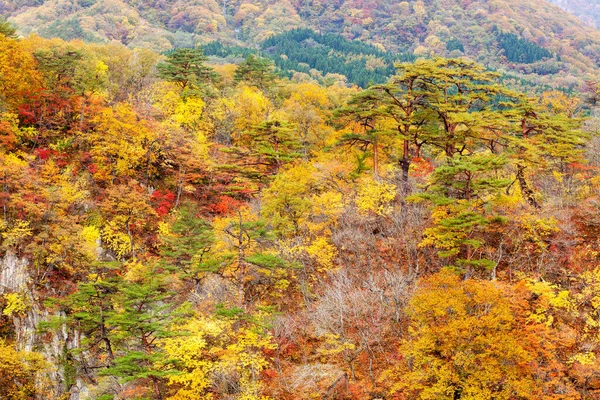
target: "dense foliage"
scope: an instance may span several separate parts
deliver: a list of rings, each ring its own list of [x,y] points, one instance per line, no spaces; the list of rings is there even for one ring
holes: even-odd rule
[[[484,399],[585,399],[600,396],[600,282],[598,119],[591,117],[600,92],[597,84],[589,81],[580,97],[551,89],[534,98],[500,84],[500,74],[466,58],[423,57],[397,64],[389,79],[364,89],[314,73],[278,76],[275,64],[250,52],[235,64],[210,62],[199,47],[180,48],[163,55],[118,44],[91,44],[32,36],[21,40],[0,33],[0,397],[11,399],[60,399],[87,395],[91,399]],[[364,45],[306,31],[293,31],[287,38],[305,35],[345,54],[355,51],[389,62],[387,53]],[[268,47],[287,43],[277,36]]]
[[[583,21],[596,28],[600,27],[600,11],[599,7],[600,3],[598,0],[550,0],[550,1],[576,16]]]
[[[414,60],[415,56],[390,53],[374,46],[357,41],[350,41],[337,34],[329,34],[321,35],[309,29],[295,29],[284,33],[273,36],[264,41],[260,47],[262,55],[271,59],[280,71],[290,78],[311,77],[321,83],[330,84],[337,80],[347,78],[348,82],[364,87],[372,84],[385,82],[393,73],[395,62]],[[240,46],[233,47],[224,45],[219,42],[213,42],[202,47],[206,55],[217,56],[223,58],[234,56],[247,56],[253,54],[252,50]]]
[[[120,42],[133,48],[146,47],[160,52],[175,48],[190,47],[215,41],[253,49],[271,37],[298,28],[308,28],[320,33],[312,39],[320,43],[334,33],[348,40],[359,40],[389,51],[406,55],[434,55],[448,57],[469,56],[495,69],[502,68],[528,75],[533,79],[572,88],[584,74],[596,72],[600,57],[600,33],[545,0],[496,0],[492,1],[434,0],[374,0],[370,1],[340,0],[331,2],[296,0],[215,0],[191,1],[183,0],[161,1],[113,0],[6,0],[0,2],[0,15],[7,16],[20,27],[20,34],[36,33],[46,37],[60,37],[66,40],[81,39],[91,42]],[[313,66],[311,60],[301,61],[310,52],[302,52],[285,45],[276,49],[291,60],[283,67],[298,70],[296,62],[305,62]],[[332,61],[325,62],[319,56],[319,71],[324,74],[340,67]],[[503,48],[508,60],[498,56],[503,47],[503,43],[518,47],[514,57],[508,55],[509,49]],[[519,39],[498,42],[495,29],[515,36]],[[334,43],[322,43],[333,49],[345,59],[346,51],[337,49]],[[541,47],[559,58],[547,57],[541,53],[534,55]],[[347,77],[366,84],[370,77]],[[380,70],[374,82],[384,81]],[[391,68],[388,62],[382,69]],[[351,62],[362,62],[351,57]],[[317,50],[311,46],[311,53]]]
[[[520,38],[515,34],[499,32],[497,35],[500,47],[503,51],[508,61],[512,62],[529,64],[543,59],[552,57],[552,54],[546,49],[536,45],[535,44]]]

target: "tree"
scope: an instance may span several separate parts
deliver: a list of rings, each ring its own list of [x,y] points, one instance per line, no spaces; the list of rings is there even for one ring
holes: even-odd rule
[[[351,124],[352,132],[343,135],[339,140],[338,145],[343,145],[356,146],[365,151],[370,147],[372,151],[373,176],[379,180],[379,169],[381,153],[386,136],[390,136],[389,125],[386,127],[386,113],[384,107],[384,100],[379,92],[371,90],[367,90],[356,95],[348,102],[347,106],[336,111],[336,115],[346,126]]]
[[[237,210],[236,214],[229,217],[217,218],[213,223],[217,242],[214,250],[222,255],[227,255],[228,265],[224,268],[223,275],[232,281],[238,287],[238,298],[237,305],[242,306],[246,310],[258,301],[266,298],[271,294],[270,289],[280,283],[284,289],[289,285],[289,273],[293,265],[281,257],[272,247],[275,236],[267,220],[256,214],[248,206]]]
[[[236,69],[234,77],[236,82],[245,82],[250,86],[254,86],[262,90],[270,88],[277,76],[273,71],[274,69],[273,63],[268,59],[259,57],[251,54],[247,56],[244,62],[240,63]]]
[[[183,317],[189,317],[189,308],[185,304],[179,307],[173,300],[176,293],[168,288],[168,277],[159,270],[150,265],[134,264],[139,268],[131,268],[128,274],[113,299],[116,305],[115,310],[106,321],[112,327],[112,340],[118,347],[113,361],[109,367],[101,371],[102,375],[115,376],[125,382],[150,380],[155,399],[163,399],[162,383],[172,372],[160,367],[165,361],[165,355],[163,350],[159,345],[159,341],[167,337],[177,336],[180,332],[176,327]]]
[[[0,48],[2,48],[2,52],[0,52],[0,107],[2,107],[2,111],[8,111],[17,112],[17,107],[22,104],[28,93],[35,93],[40,89],[41,77],[35,66],[36,62],[34,57],[26,50],[22,42],[0,35]]]
[[[510,185],[510,180],[498,177],[500,171],[506,164],[506,158],[489,154],[481,154],[470,156],[456,155],[434,171],[428,191],[418,196],[433,202],[432,216],[434,225],[424,231],[424,239],[420,246],[432,245],[440,250],[439,257],[452,259],[458,268],[466,268],[469,275],[472,267],[481,267],[490,269],[495,266],[495,261],[487,259],[476,252],[484,243],[482,232],[488,224],[499,223],[504,220],[495,213],[493,207],[494,201],[502,189]]]
[[[510,137],[510,153],[516,169],[516,176],[523,196],[532,207],[539,208],[540,206],[533,190],[527,181],[528,176],[547,176],[547,171],[552,170],[568,177],[574,172],[572,166],[585,163],[583,152],[584,146],[590,135],[581,130],[581,119],[574,116],[574,112],[570,111],[559,104],[555,104],[552,108],[537,104],[533,100],[522,96],[512,116],[516,123],[513,133]]]
[[[497,282],[470,280],[462,280],[456,275],[445,270],[422,281],[419,290],[410,301],[407,312],[410,319],[408,335],[399,348],[403,358],[400,366],[387,372],[387,378],[394,380],[390,391],[404,393],[412,398],[429,399],[476,399],[481,398],[512,399],[551,398],[575,399],[580,398],[565,375],[565,368],[556,355],[556,345],[546,324],[530,323],[527,300],[530,294],[522,285],[513,287]]]
[[[174,400],[192,400],[234,393],[240,398],[249,399],[261,398],[263,387],[260,373],[271,365],[264,353],[275,348],[272,338],[264,329],[246,324],[240,325],[239,321],[211,316],[198,316],[189,319],[184,325],[176,328],[183,331],[183,335],[162,340],[161,345],[168,356],[168,361],[164,367],[174,372],[169,379],[172,395],[167,399]]]
[[[21,351],[16,351],[11,343],[7,343],[4,339],[0,339],[0,394],[4,399],[11,400],[25,400],[38,397],[46,397],[54,395],[49,389],[49,382],[43,377],[43,373],[47,371],[48,365],[46,361],[41,354],[35,352]]]
[[[0,17],[0,35],[2,35],[10,39],[15,39],[18,37],[16,31],[17,31],[16,27],[9,22],[4,19]]]
[[[321,146],[324,146],[327,135],[323,134],[332,128],[325,124],[330,114],[329,109],[333,106],[326,89],[315,84],[306,83],[293,86],[291,96],[283,103],[290,120],[294,125],[301,144],[304,160],[307,161],[309,156],[317,149]]]
[[[66,323],[73,329],[77,331],[80,336],[81,344],[77,350],[79,354],[78,361],[83,372],[89,377],[95,375],[94,370],[113,366],[115,359],[115,353],[118,349],[113,336],[114,327],[110,322],[115,312],[114,303],[116,295],[122,282],[117,276],[105,274],[92,274],[89,281],[82,281],[78,283],[76,291],[64,299],[58,299],[57,302],[67,313]],[[58,328],[63,321],[60,318],[54,328]],[[95,357],[88,359],[85,354],[95,354]],[[96,363],[90,364],[91,359],[95,359]]]
[[[181,90],[184,95],[204,90],[208,84],[216,79],[216,76],[210,67],[205,65],[207,59],[200,48],[189,49],[184,48],[174,50],[165,61],[157,65],[158,76],[166,81],[175,83]]]
[[[233,255],[221,254],[215,254],[213,248],[215,244],[215,236],[211,224],[195,214],[193,202],[186,202],[174,213],[174,219],[168,227],[168,231],[163,233],[160,237],[160,247],[161,263],[165,264],[166,268],[174,270],[182,279],[193,281],[195,291],[199,286],[201,281],[210,273],[222,273],[222,269],[230,262]]]

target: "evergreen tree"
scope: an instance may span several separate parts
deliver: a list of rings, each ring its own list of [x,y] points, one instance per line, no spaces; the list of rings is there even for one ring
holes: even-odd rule
[[[167,81],[175,83],[181,89],[182,93],[193,92],[203,89],[211,82],[216,79],[216,75],[211,68],[206,65],[207,58],[200,48],[189,49],[188,47],[181,49],[177,49],[167,56],[166,61],[157,65],[158,72],[158,76]]]
[[[159,269],[150,268],[145,271],[140,271],[138,276],[133,276],[123,282],[114,298],[115,304],[115,311],[110,317],[108,322],[114,329],[113,338],[119,349],[112,365],[108,368],[101,371],[102,375],[114,376],[125,382],[142,379],[146,379],[151,382],[155,398],[161,399],[163,395],[162,385],[163,381],[171,372],[156,366],[163,364],[166,356],[163,351],[158,345],[158,341],[163,338],[176,336],[178,333],[173,324],[179,318],[190,315],[184,306],[177,308],[173,300],[176,293],[168,289],[168,279]]]
[[[18,37],[16,33],[17,30],[16,27],[9,22],[4,19],[0,17],[0,35],[3,35],[8,38],[15,39]]]
[[[439,250],[439,257],[450,259],[454,266],[466,270],[468,275],[473,267],[490,269],[495,266],[495,262],[486,258],[479,250],[485,243],[483,232],[487,225],[504,221],[493,209],[493,200],[512,180],[499,177],[499,173],[506,164],[506,158],[488,153],[467,156],[455,155],[434,171],[429,190],[419,196],[432,202],[433,206],[432,217],[434,225],[425,230],[422,245],[432,245]]]
[[[336,116],[342,124],[349,127],[352,131],[343,135],[338,141],[338,145],[347,145],[360,148],[361,150],[366,151],[370,148],[372,152],[373,168],[373,174],[377,179],[379,175],[379,171],[380,153],[383,143],[385,137],[390,135],[390,130],[386,128],[386,118],[388,115],[384,106],[384,102],[385,98],[376,90],[366,90],[356,95],[349,101],[347,106],[336,111]]]
[[[273,83],[277,76],[273,71],[274,67],[273,63],[268,59],[259,57],[251,54],[246,57],[245,61],[238,65],[235,72],[234,78],[236,82],[245,82],[262,90],[269,88]]]

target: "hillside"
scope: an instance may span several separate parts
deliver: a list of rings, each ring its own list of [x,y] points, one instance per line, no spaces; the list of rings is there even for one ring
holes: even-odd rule
[[[550,0],[550,1],[576,16],[591,26],[600,27],[600,0]]]
[[[0,11],[11,16],[11,20],[19,26],[22,34],[36,32],[44,36],[57,36],[66,39],[78,38],[101,42],[115,40],[133,47],[147,47],[160,51],[175,47],[187,47],[216,40],[245,45],[260,43],[270,36],[298,27],[309,28],[322,33],[339,33],[348,39],[357,39],[371,43],[390,51],[420,55],[435,54],[445,56],[466,55],[493,68],[503,68],[534,77],[538,75],[553,75],[548,81],[569,88],[582,76],[595,73],[600,59],[600,32],[581,24],[579,20],[554,5],[543,0],[521,0],[467,1],[451,0],[381,1],[341,1],[319,3],[300,1],[202,1],[145,2],[113,0],[61,0],[39,1],[0,2]],[[548,52],[544,57],[528,59],[507,57],[508,52],[498,34],[512,34],[522,41],[518,46],[538,46],[537,53]]]
[[[351,0],[0,0],[0,12],[16,25],[0,19],[0,400],[530,400],[600,400],[600,33],[556,6],[540,0]]]
[[[131,49],[119,43],[102,44],[33,37],[18,39],[2,24],[0,40],[0,398],[14,400],[147,400],[464,399],[469,398],[582,400],[600,397],[600,148],[597,111],[600,88],[592,83],[581,98],[550,89],[533,98],[501,85],[501,75],[465,58],[421,58],[397,65],[390,80],[366,89],[346,85],[343,79],[311,72],[279,77],[270,61],[250,53],[236,64],[220,63],[211,68],[200,49],[178,49],[162,55],[147,49]],[[382,49],[301,29],[268,41],[274,55],[294,38],[352,54],[358,66],[362,53],[386,62]]]

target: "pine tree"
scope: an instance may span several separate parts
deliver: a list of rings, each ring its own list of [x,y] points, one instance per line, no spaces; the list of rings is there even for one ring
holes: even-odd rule
[[[487,225],[502,222],[503,218],[494,211],[493,202],[502,189],[510,184],[510,179],[502,179],[498,173],[507,163],[506,158],[488,153],[466,156],[456,155],[434,171],[428,191],[418,196],[430,201],[433,205],[432,217],[434,225],[426,229],[421,246],[432,245],[439,250],[439,256],[450,260],[452,264],[470,274],[472,268],[494,268],[495,262],[485,258],[478,250],[485,244],[484,233]]]
[[[175,49],[167,58],[164,62],[157,65],[158,72],[158,76],[167,81],[175,83],[181,89],[182,93],[192,93],[205,89],[207,85],[216,79],[216,75],[211,68],[205,65],[207,59],[200,48],[189,49],[189,48]]]
[[[336,111],[336,116],[339,122],[344,125],[350,127],[352,131],[342,136],[338,142],[338,145],[344,145],[355,146],[366,152],[370,148],[372,152],[373,172],[375,179],[379,177],[380,154],[384,138],[390,135],[389,129],[386,129],[385,122],[387,115],[385,108],[385,99],[377,90],[366,90],[356,95],[348,102],[347,106]]]
[[[15,39],[18,37],[16,33],[17,30],[16,27],[9,22],[4,19],[0,17],[0,35],[4,35],[6,37],[11,39]]]
[[[255,86],[262,90],[268,89],[273,83],[277,76],[274,72],[274,65],[270,60],[253,55],[248,55],[245,60],[245,61],[238,65],[235,72],[234,78],[236,82],[244,82],[251,86]]]

